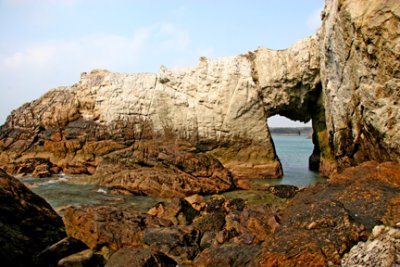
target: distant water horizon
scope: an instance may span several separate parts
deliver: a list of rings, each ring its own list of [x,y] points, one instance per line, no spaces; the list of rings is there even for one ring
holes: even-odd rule
[[[273,135],[272,136],[276,151],[283,168],[284,176],[279,179],[268,179],[268,183],[275,184],[286,184],[304,187],[319,182],[324,182],[327,180],[318,174],[320,173],[309,170],[309,158],[313,151],[314,146],[311,139],[306,136],[286,135]]]

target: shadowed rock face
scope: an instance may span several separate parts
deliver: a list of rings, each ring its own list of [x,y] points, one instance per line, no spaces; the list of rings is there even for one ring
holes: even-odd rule
[[[63,238],[65,235],[63,224],[61,219],[45,200],[30,191],[28,188],[15,178],[8,175],[0,168],[0,248],[1,246],[0,255],[2,266],[36,266],[37,257],[42,250]]]
[[[331,264],[339,265],[344,254],[360,241],[365,241],[375,225],[384,224],[394,227],[400,219],[399,205],[400,179],[399,164],[387,163],[367,162],[355,167],[349,168],[341,174],[334,174],[328,183],[316,185],[305,189],[296,194],[282,214],[279,219],[280,224],[271,238],[267,239],[263,245],[263,250],[260,257],[262,266],[326,266]],[[385,257],[380,251],[373,251],[378,255]]]
[[[379,0],[366,3],[360,0],[327,0],[323,17],[323,24],[319,33],[321,42],[321,77],[324,94],[324,101],[327,132],[333,158],[340,168],[368,160],[387,161],[400,161],[400,90],[400,44],[400,2],[395,0]]]

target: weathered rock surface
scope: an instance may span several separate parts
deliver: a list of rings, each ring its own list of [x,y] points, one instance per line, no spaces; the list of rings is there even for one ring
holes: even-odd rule
[[[63,218],[68,236],[82,240],[97,255],[102,255],[108,266],[120,262],[126,262],[132,257],[133,253],[138,253],[137,259],[141,261],[152,261],[160,257],[166,257],[183,266],[197,266],[201,263],[236,262],[234,266],[240,266],[241,263],[250,262],[261,248],[261,243],[269,237],[275,230],[278,222],[265,218],[273,218],[277,210],[282,210],[287,200],[276,201],[274,209],[270,203],[263,207],[251,207],[242,199],[226,199],[220,196],[205,202],[205,208],[199,212],[195,210],[183,199],[176,199],[164,204],[156,204],[157,209],[152,209],[147,213],[138,212],[134,208],[101,206],[95,207],[70,207],[66,209]],[[99,253],[102,249],[110,253]],[[272,195],[271,193],[263,192],[267,195]],[[250,253],[245,253],[249,249]],[[121,254],[126,253],[126,257]],[[108,254],[112,254],[111,259]]]
[[[10,153],[2,153],[2,163],[10,163],[9,170],[14,171],[13,166],[18,165],[23,157],[38,157],[47,158],[65,171],[91,173],[91,168],[96,167],[103,155],[129,147],[137,140],[160,140],[172,144],[177,140],[191,141],[191,147],[199,152],[210,152],[224,163],[231,163],[232,172],[237,169],[239,174],[244,175],[256,165],[259,172],[253,172],[248,175],[267,176],[280,176],[280,166],[276,159],[265,120],[264,110],[259,100],[257,86],[253,80],[250,62],[244,55],[214,60],[201,59],[197,67],[190,69],[171,71],[162,67],[159,74],[123,74],[104,71],[93,71],[89,74],[83,73],[79,83],[69,88],[59,88],[51,91],[38,100],[25,105],[10,115],[1,132],[1,149]],[[237,163],[244,164],[241,168]]]
[[[400,188],[396,181],[383,179],[376,170],[378,164],[373,162],[349,169],[348,173],[341,174],[341,178],[329,183],[316,185],[298,192],[286,209],[282,211],[278,218],[279,225],[271,238],[265,240],[263,247],[261,266],[325,266],[329,264],[339,264],[344,254],[354,245],[358,242],[367,239],[373,227],[383,222],[388,225],[395,226],[400,220]],[[400,165],[381,163],[387,169],[386,174],[395,173]],[[364,168],[369,164],[375,167]]]
[[[80,82],[70,87],[60,87],[49,92],[39,99],[23,106],[11,114],[0,130],[0,167],[6,168],[9,173],[32,173],[39,177],[58,172],[96,174],[99,168],[105,170],[115,163],[115,157],[119,157],[123,163],[113,168],[115,177],[105,182],[111,186],[127,187],[134,193],[155,194],[156,188],[164,184],[163,194],[187,195],[204,192],[220,192],[230,188],[233,182],[214,163],[220,161],[238,183],[243,179],[282,176],[282,169],[276,156],[266,121],[268,117],[277,114],[296,120],[313,122],[315,148],[309,166],[326,174],[369,160],[400,162],[399,98],[400,70],[398,64],[400,51],[399,40],[400,4],[395,0],[378,0],[367,6],[362,0],[327,0],[323,15],[323,24],[317,35],[300,41],[285,50],[275,51],[263,48],[242,55],[211,60],[203,57],[195,68],[170,70],[162,66],[158,74],[125,74],[99,70],[82,74]],[[156,149],[160,142],[175,146],[166,156]],[[48,162],[48,164],[25,164],[33,158]],[[148,153],[156,157],[147,160]],[[190,164],[190,169],[180,167]],[[183,172],[178,176],[176,168]],[[110,173],[98,173],[104,177]],[[133,162],[128,159],[135,154]],[[124,177],[122,182],[116,177]],[[201,188],[197,193],[193,188]]]
[[[65,237],[65,234],[61,218],[57,214],[46,201],[29,190],[23,183],[8,175],[0,168],[0,248],[1,266],[35,266],[36,264],[38,255],[47,247]]]
[[[114,207],[106,206],[100,206],[96,207],[82,207],[80,208],[70,207],[65,210],[63,219],[68,236],[73,237],[82,241],[90,248],[95,248],[99,245],[106,246],[114,250],[128,246],[137,246],[142,244],[143,232],[146,228],[152,226],[156,227],[167,226],[171,226],[172,222],[157,218],[147,214],[138,212],[131,208]]]
[[[395,161],[400,162],[400,65],[400,2],[395,0],[383,0],[371,1],[367,4],[361,0],[327,0],[323,16],[323,24],[319,34],[321,47],[321,76],[326,114],[327,139],[332,150],[334,162],[341,168],[369,160],[384,161]]]
[[[365,242],[360,242],[350,250],[350,252],[341,260],[341,266],[347,267],[354,266],[366,267],[369,266],[380,266],[385,267],[400,266],[400,230],[382,225],[375,226],[369,239]]]
[[[298,120],[309,121],[313,116],[310,106],[320,96],[318,65],[319,59],[317,38],[313,37],[299,42],[287,50],[279,51],[260,49],[243,55],[212,60],[201,58],[198,66],[190,69],[172,70],[161,67],[159,74],[124,74],[98,70],[82,74],[80,82],[72,86],[54,89],[35,101],[26,104],[11,114],[0,130],[0,164],[11,173],[33,173],[38,177],[58,172],[91,174],[108,180],[101,183],[111,186],[123,187],[137,194],[185,195],[226,191],[232,187],[233,182],[230,173],[234,179],[269,178],[282,176],[282,172],[265,119],[275,114],[282,114]],[[156,191],[162,186],[161,193]]]
[[[114,253],[110,259],[105,266],[108,267],[151,267],[149,266],[156,267],[174,267],[178,265],[175,261],[164,254],[159,252],[155,252],[145,248],[137,249],[139,248],[132,248],[126,247],[128,248],[123,248]]]
[[[182,197],[198,193],[207,194],[227,191],[233,187],[233,182],[230,174],[217,159],[207,154],[188,151],[188,144],[184,143],[166,144],[162,142],[150,141],[142,141],[123,150],[114,152],[104,156],[93,177],[100,185],[109,187],[112,189],[122,189],[136,195],[147,195],[167,197]]]

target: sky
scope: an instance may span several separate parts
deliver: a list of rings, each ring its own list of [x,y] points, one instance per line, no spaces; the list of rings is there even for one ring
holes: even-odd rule
[[[314,34],[320,23],[320,13],[325,3],[321,0],[139,0],[0,0],[0,124],[4,123],[10,112],[25,103],[38,98],[52,88],[71,85],[79,81],[80,73],[94,69],[106,69],[117,72],[158,72],[161,64],[171,68],[196,66],[200,56],[212,58],[241,54],[262,47],[274,49],[285,49],[298,40]],[[303,125],[281,117],[274,117],[267,120],[270,127],[290,127]]]

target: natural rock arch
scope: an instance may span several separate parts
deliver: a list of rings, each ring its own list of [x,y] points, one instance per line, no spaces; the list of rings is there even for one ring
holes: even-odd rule
[[[218,181],[218,190],[230,189],[230,174],[236,179],[278,177],[282,172],[265,119],[277,113],[296,120],[306,121],[312,119],[315,149],[309,165],[325,174],[368,160],[400,162],[399,135],[399,48],[398,44],[400,9],[398,1],[375,1],[368,6],[357,0],[327,0],[323,18],[323,24],[317,35],[300,41],[286,50],[276,51],[263,48],[242,55],[212,60],[201,58],[197,67],[172,71],[162,66],[159,74],[124,74],[98,70],[82,74],[81,81],[73,86],[52,90],[39,99],[24,105],[12,113],[0,130],[0,165],[12,173],[21,168],[32,170],[31,162],[50,162],[51,172],[64,171],[93,173],[107,162],[112,164],[116,154],[124,159],[124,164],[135,166],[169,166],[175,171],[184,173],[183,181],[191,180],[204,192],[211,181]],[[221,173],[220,162],[230,171],[229,175]],[[197,169],[197,162],[203,162],[204,169]],[[190,154],[194,157],[188,167],[187,160]],[[175,183],[176,189],[185,187]],[[181,194],[194,193],[189,190]],[[210,171],[208,164],[214,166]],[[186,153],[183,157],[179,151]]]

